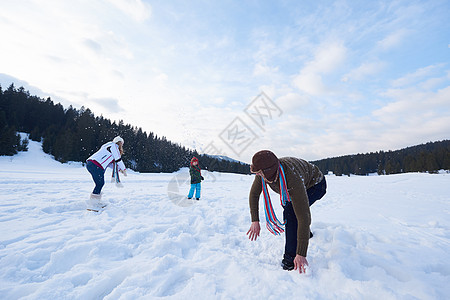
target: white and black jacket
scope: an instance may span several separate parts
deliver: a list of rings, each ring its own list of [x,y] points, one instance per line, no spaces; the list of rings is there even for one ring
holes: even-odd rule
[[[112,167],[112,163],[115,161],[118,164],[119,170],[124,170],[126,169],[121,157],[119,150],[119,146],[116,143],[112,142],[108,142],[101,146],[101,148],[96,152],[88,158],[88,160],[92,160],[96,162],[101,165],[104,170],[108,167]]]

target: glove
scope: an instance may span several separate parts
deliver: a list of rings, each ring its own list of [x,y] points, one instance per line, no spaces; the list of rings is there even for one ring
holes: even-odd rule
[[[126,177],[127,177],[127,173],[126,170],[121,170],[120,172]]]

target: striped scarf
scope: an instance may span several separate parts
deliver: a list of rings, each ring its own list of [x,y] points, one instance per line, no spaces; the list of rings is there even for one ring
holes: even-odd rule
[[[266,225],[267,229],[274,235],[278,235],[284,232],[284,228],[285,222],[283,223],[278,220],[272,205],[269,193],[268,194],[267,184],[261,176],[263,190],[265,207]],[[285,207],[286,203],[291,201],[289,194],[287,190],[287,187],[284,170],[280,163],[279,169],[280,179],[279,177],[280,185],[280,201],[282,206]]]
[[[123,185],[120,180],[119,173],[118,165],[117,162],[113,162],[113,168],[111,182],[115,182],[117,187],[123,187]]]

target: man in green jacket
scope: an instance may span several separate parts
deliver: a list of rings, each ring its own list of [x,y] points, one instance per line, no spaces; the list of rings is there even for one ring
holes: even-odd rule
[[[305,267],[309,264],[306,259],[309,239],[313,235],[310,231],[311,216],[310,211],[310,206],[316,201],[322,198],[326,192],[326,181],[324,176],[318,167],[302,159],[291,157],[286,157],[278,159],[272,151],[264,150],[256,153],[252,159],[251,171],[256,174],[249,196],[249,202],[252,224],[247,234],[250,240],[256,240],[260,233],[259,214],[259,196],[267,184],[272,190],[279,194],[285,192],[283,203],[283,215],[285,223],[285,232],[286,238],[285,251],[282,263],[283,269],[287,270],[298,269],[300,273],[305,272]],[[266,213],[268,228],[272,233],[277,234],[276,230],[274,231],[270,229],[270,209]],[[269,197],[267,192],[265,192],[265,201],[271,206]],[[283,232],[282,228],[278,232]]]

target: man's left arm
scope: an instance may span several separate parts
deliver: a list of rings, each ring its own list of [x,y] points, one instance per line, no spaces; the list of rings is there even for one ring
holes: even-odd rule
[[[293,182],[289,188],[289,191],[294,212],[296,216],[298,224],[297,231],[297,247],[296,254],[306,257],[309,241],[310,228],[311,218],[309,205],[308,198],[305,186],[301,180],[297,180]]]
[[[299,273],[305,273],[308,262],[306,258],[309,241],[310,226],[311,220],[308,198],[306,191],[306,188],[301,180],[298,180],[290,190],[290,194],[293,208],[297,219],[298,224],[297,231],[297,244],[296,255],[294,259],[294,269],[299,271]]]

